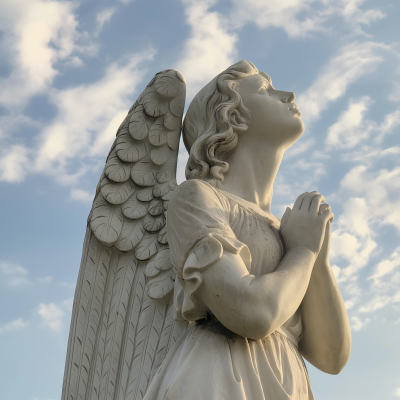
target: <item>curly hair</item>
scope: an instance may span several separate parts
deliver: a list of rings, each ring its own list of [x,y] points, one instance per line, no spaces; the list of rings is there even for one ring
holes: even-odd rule
[[[185,171],[187,179],[199,179],[204,180],[217,188],[224,179],[224,174],[229,169],[229,164],[223,160],[236,146],[238,142],[238,135],[230,121],[231,115],[235,110],[243,117],[248,119],[250,114],[243,104],[241,97],[237,89],[238,85],[245,77],[259,73],[257,69],[252,63],[241,60],[218,75],[202,89],[193,99],[188,109],[182,128],[184,144],[189,153],[189,157]]]

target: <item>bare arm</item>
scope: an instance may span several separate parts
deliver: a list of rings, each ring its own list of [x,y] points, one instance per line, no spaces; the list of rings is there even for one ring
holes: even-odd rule
[[[318,211],[322,195],[317,200],[315,194],[305,193],[297,199],[294,208],[282,233],[288,249],[286,254],[275,272],[257,277],[249,274],[240,256],[225,252],[222,257],[214,266],[203,273],[203,280],[199,294],[203,302],[224,326],[236,333],[243,336],[255,339],[263,338],[274,331],[293,315],[300,304],[306,292],[315,260],[321,246],[327,221],[333,217],[329,210],[319,215]]]
[[[300,352],[309,362],[319,369],[327,373],[336,374],[340,372],[346,364],[350,356],[351,342],[351,336],[349,323],[347,314],[341,294],[330,266],[328,257],[330,241],[330,223],[328,223],[323,244],[315,264],[311,277],[310,282],[301,306],[303,327],[303,335],[299,345]]]

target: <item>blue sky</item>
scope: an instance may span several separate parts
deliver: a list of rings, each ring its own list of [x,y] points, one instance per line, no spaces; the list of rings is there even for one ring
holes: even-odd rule
[[[199,88],[228,66],[244,57],[271,76],[277,89],[294,91],[306,126],[305,134],[285,156],[274,188],[273,211],[278,217],[304,191],[318,190],[326,196],[335,214],[332,238],[331,262],[345,300],[352,327],[353,346],[350,361],[339,376],[329,376],[309,365],[309,372],[316,400],[400,399],[400,162],[400,62],[400,1],[338,0],[93,0],[71,1],[43,0],[0,0],[0,180],[2,224],[0,246],[0,368],[2,400],[57,400],[60,396],[72,302],[87,219],[96,185],[117,128],[131,105],[155,73],[166,68],[176,68],[186,77],[188,91],[187,104]],[[182,146],[177,178],[182,181],[187,157]]]

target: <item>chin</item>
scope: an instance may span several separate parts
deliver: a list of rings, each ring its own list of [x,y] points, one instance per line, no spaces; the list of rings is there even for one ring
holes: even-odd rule
[[[292,125],[291,123],[291,128],[292,129],[288,130],[288,133],[286,137],[286,143],[287,147],[285,148],[288,148],[296,142],[302,135],[305,129],[304,123],[303,122],[299,117],[295,117],[294,123]]]

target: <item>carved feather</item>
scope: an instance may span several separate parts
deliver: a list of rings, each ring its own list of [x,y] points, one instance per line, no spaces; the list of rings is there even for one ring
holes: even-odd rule
[[[137,198],[136,194],[133,194],[122,206],[122,212],[125,217],[131,219],[138,219],[146,215],[148,211],[148,206],[147,202],[143,202],[137,199]]]
[[[115,149],[111,153],[107,161],[105,168],[105,175],[111,180],[115,182],[122,183],[127,181],[130,177],[131,164],[124,162],[119,158]]]
[[[117,139],[116,144],[116,152],[119,158],[123,161],[131,163],[132,162],[136,162],[142,159],[149,151],[149,146],[147,141],[135,141],[130,134],[127,128],[124,128],[121,132]]]

